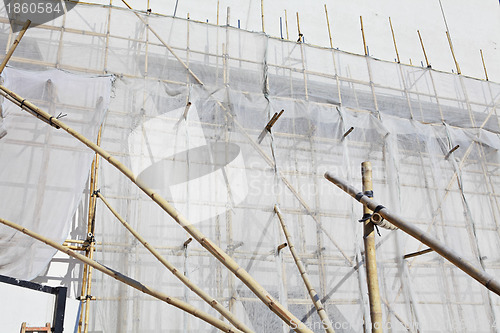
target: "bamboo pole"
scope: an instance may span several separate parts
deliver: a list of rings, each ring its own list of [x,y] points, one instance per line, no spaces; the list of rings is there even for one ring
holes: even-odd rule
[[[298,33],[298,37],[299,35],[297,42],[303,42],[303,36],[300,29],[299,14],[297,11],[296,14],[297,25]]]
[[[191,305],[176,298],[167,295],[161,292],[155,290],[133,279],[82,255],[71,250],[52,240],[10,221],[0,218],[0,223],[18,231],[50,246],[94,268],[99,271],[144,293],[154,297],[178,308],[196,317],[225,332],[241,332],[228,324],[198,309]]]
[[[406,233],[428,246],[447,260],[483,285],[490,290],[500,296],[500,283],[492,276],[481,269],[477,268],[454,251],[439,241],[430,234],[411,224],[406,222],[399,216],[390,212],[376,201],[370,199],[365,195],[353,187],[349,185],[343,180],[335,176],[329,172],[325,172],[325,178],[336,185],[358,201],[372,210],[377,210],[380,215]]]
[[[394,45],[396,54],[397,56],[397,63],[400,63],[400,59],[399,54],[397,47],[395,36],[391,19],[389,16],[389,20],[392,36]]]
[[[122,218],[119,214],[109,203],[99,191],[96,196],[102,200],[102,201],[111,212],[134,237],[152,254],[175,276],[185,285],[217,311],[237,328],[244,332],[254,332],[238,319],[221,304],[191,281],[180,271],[168,261],[152,246],[128,223]],[[190,238],[184,243],[183,248],[187,247],[192,238]]]
[[[263,0],[261,0],[261,12],[262,28],[262,32],[266,33],[265,32],[264,17],[264,5]]]
[[[203,85],[202,81],[195,75],[192,71],[182,60],[174,51],[158,34],[139,14],[134,11],[134,13],[142,22],[158,39],[170,52],[181,64],[198,83],[198,84]],[[133,9],[125,0],[121,0],[129,9],[133,10]]]
[[[480,51],[483,67],[485,73],[486,81],[489,81],[487,72],[485,63],[483,55],[483,52],[481,48]]]
[[[26,32],[31,23],[32,22],[28,19],[25,23],[18,35],[16,39],[14,41],[12,45],[9,49],[2,62],[0,65],[0,74],[2,73],[17,47],[19,45],[20,41]]]
[[[278,206],[276,204],[274,208],[277,215],[287,242],[285,245],[287,244],[301,276],[305,286],[314,305],[320,318],[324,328],[327,333],[335,333],[333,326],[325,311],[322,303],[318,295],[310,282],[308,274],[300,258],[297,253],[293,244],[285,222]]]
[[[376,258],[374,223],[368,218],[364,223],[363,230],[363,234],[365,253],[366,270],[370,311],[371,322],[372,326],[372,332],[380,333],[383,332],[382,325],[382,311],[378,279]],[[372,169],[371,162],[367,161],[361,164],[362,182],[363,193],[373,193],[372,174]],[[363,208],[363,217],[373,214],[373,211],[365,206]]]
[[[219,25],[219,0],[217,0],[217,14],[216,25]]]
[[[447,38],[449,43],[450,49],[455,63],[457,71],[457,74],[461,75],[461,71],[455,55],[454,50],[451,39],[450,35],[448,31],[446,31]]]
[[[328,14],[327,7],[325,3],[324,5],[325,13],[327,24],[329,36],[329,39],[331,48],[333,48],[332,36],[331,32],[329,19]]]
[[[286,32],[287,40],[289,40],[289,36],[288,25],[287,15],[287,11],[285,9],[285,20]]]
[[[417,31],[421,45],[426,62],[428,68],[431,68],[431,66],[428,60],[424,45],[422,40],[421,35],[419,30],[417,30]],[[411,64],[411,59],[410,62]]]
[[[364,49],[364,52],[365,56],[368,55],[368,51],[365,38],[363,23],[362,16],[360,16],[360,21],[362,37]]]
[[[229,256],[182,215],[166,200],[159,194],[154,191],[138,180],[135,174],[118,160],[103,149],[70,127],[60,120],[37,107],[33,104],[0,84],[1,95],[2,95],[31,114],[45,122],[56,128],[61,128],[93,150],[115,167],[135,184],[167,213],[197,241],[241,280],[245,285],[281,319],[297,332],[312,332],[310,329],[272,297],[250,274],[237,264],[235,260]]]

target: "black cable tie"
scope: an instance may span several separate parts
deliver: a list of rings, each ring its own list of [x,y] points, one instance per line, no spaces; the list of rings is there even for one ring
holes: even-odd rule
[[[96,190],[94,190],[93,194],[92,192],[92,196],[97,196],[98,193],[100,193],[100,189]]]
[[[55,117],[51,116],[49,119],[49,124],[52,126],[56,126],[52,123],[52,119]]]
[[[378,235],[381,237],[380,231],[379,230],[378,225],[374,224],[376,230]]]
[[[364,194],[365,195],[370,198],[373,198],[373,191],[371,190],[367,191],[365,191]]]
[[[356,194],[355,199],[358,201],[362,200],[360,199],[365,195],[361,192],[360,192]]]
[[[26,100],[27,99],[23,99],[21,103],[20,108],[22,109]]]
[[[371,218],[373,216],[370,214],[365,213],[362,218],[363,219],[358,220],[358,222],[365,222]]]
[[[374,214],[377,213],[381,210],[385,208],[383,205],[378,205],[373,211]]]

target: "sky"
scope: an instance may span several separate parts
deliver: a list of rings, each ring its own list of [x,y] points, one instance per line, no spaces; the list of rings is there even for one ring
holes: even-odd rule
[[[306,43],[324,47],[330,47],[329,37],[325,12],[325,3],[327,8],[334,48],[358,54],[364,54],[360,26],[360,17],[362,15],[367,45],[371,56],[382,60],[395,61],[396,55],[389,23],[391,17],[401,62],[416,65],[426,64],[417,32],[420,31],[430,64],[435,69],[447,72],[457,72],[446,35],[445,18],[452,39],[456,57],[463,75],[484,79],[485,75],[480,50],[482,49],[490,81],[500,82],[500,2],[496,0],[421,0],[417,1],[403,0],[324,0],[320,1],[276,0],[163,0],[126,0],[136,10],[146,10],[149,5],[153,12],[170,15],[186,18],[189,12],[190,19],[217,24],[217,5],[219,1],[219,24],[226,24],[227,7],[230,7],[230,25],[238,27],[238,19],[242,29],[262,32],[261,2],[264,8],[264,32],[273,37],[281,37],[280,22],[281,17],[283,35],[286,39],[285,16],[286,9],[289,39],[298,40],[296,13],[299,14],[300,27]],[[114,6],[124,6],[120,0],[112,0]],[[109,0],[98,0],[93,2],[109,4]]]

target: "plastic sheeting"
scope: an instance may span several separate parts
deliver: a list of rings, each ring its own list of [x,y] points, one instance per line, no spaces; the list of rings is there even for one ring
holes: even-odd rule
[[[272,207],[279,204],[297,249],[319,294],[325,298],[325,306],[337,332],[359,332],[370,325],[363,257],[362,227],[357,221],[362,215],[361,206],[322,177],[327,169],[345,178],[352,184],[361,187],[360,162],[372,161],[375,197],[386,206],[432,234],[496,277],[500,274],[498,197],[497,193],[500,139],[497,111],[500,100],[500,85],[423,68],[390,63],[352,54],[269,38],[262,34],[167,17],[140,14],[205,85],[201,86],[131,11],[81,4],[58,20],[28,31],[12,64],[18,66],[44,67],[56,66],[81,73],[114,73],[118,76],[103,130],[102,146],[133,170],[141,181],[155,188],[264,286],[276,298],[315,331],[323,330],[287,248],[277,253],[277,246],[285,241]],[[402,255],[424,249],[417,241],[399,231],[382,231],[377,238],[377,255],[384,323],[387,331],[495,331],[500,308],[498,298],[434,253],[404,260]],[[227,270],[194,241],[184,248],[188,234],[110,165],[101,162],[99,187],[102,193],[129,223],[187,276],[220,301],[257,332],[287,331],[282,322]],[[96,272],[92,294],[99,299],[91,304],[91,330],[109,332],[186,332],[211,331],[208,325]],[[102,205],[98,204],[96,223],[97,259],[102,263],[170,295],[181,298],[214,315],[218,315],[182,285],[133,239]],[[260,145],[256,141],[272,115],[282,109],[286,111]],[[186,102],[193,103],[186,114]],[[458,144],[460,149],[448,154]]]
[[[82,198],[82,192],[85,187],[93,154],[82,144],[74,140],[67,134],[47,125],[8,101],[2,103],[2,126],[6,133],[0,140],[0,213],[3,218],[16,222],[29,229],[61,242],[67,238],[72,219]],[[88,77],[80,75],[74,75],[57,70],[33,72],[8,68],[4,71],[5,79],[5,86],[46,110],[55,117],[64,117],[70,126],[90,137],[96,137],[109,103],[112,82],[111,77]],[[23,279],[32,279],[39,275],[49,262],[56,250],[2,225],[0,229],[0,274]]]

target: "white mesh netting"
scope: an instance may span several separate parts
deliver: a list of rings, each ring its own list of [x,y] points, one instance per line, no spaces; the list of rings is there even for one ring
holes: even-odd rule
[[[142,182],[156,189],[212,240],[231,256],[294,314],[317,332],[322,330],[289,251],[276,249],[285,240],[272,207],[279,204],[299,252],[337,332],[358,332],[369,326],[369,311],[363,257],[361,206],[322,177],[326,170],[336,173],[360,189],[362,161],[372,161],[375,198],[389,208],[430,233],[494,276],[500,275],[498,184],[500,180],[499,166],[500,130],[497,113],[500,91],[498,84],[417,67],[379,61],[371,58],[276,39],[230,27],[220,27],[186,20],[138,13],[203,83],[202,87],[132,11],[109,7],[80,4],[63,17],[28,31],[10,65],[33,70],[54,66],[81,75],[114,73],[117,77],[103,128],[102,146],[133,170]],[[494,331],[499,314],[499,299],[434,252],[403,261],[403,255],[425,248],[417,241],[399,231],[381,230],[381,237],[377,237],[377,259],[385,326],[395,331]],[[182,248],[189,235],[117,170],[102,161],[99,173],[99,189],[121,215],[170,261],[257,332],[287,331],[281,321],[197,242]],[[106,277],[94,272],[91,332],[192,332],[212,330],[207,324]],[[100,202],[96,214],[97,261],[167,293],[185,300],[217,317],[217,313],[186,289],[129,234]],[[273,114],[283,109],[284,113],[260,145],[256,140]],[[7,18],[0,15],[1,48],[12,38]],[[72,234],[84,240],[86,220]],[[83,104],[95,106],[95,93],[88,94]],[[25,201],[22,209],[37,209],[33,201]],[[61,179],[57,186],[67,186],[71,179]],[[105,99],[111,94],[102,87],[99,92]],[[43,130],[59,133],[33,120]],[[184,119],[187,101],[192,103]],[[71,287],[79,294],[77,281]],[[76,145],[68,138],[63,144]],[[446,156],[458,144],[460,148]],[[343,137],[352,126],[354,131]]]

